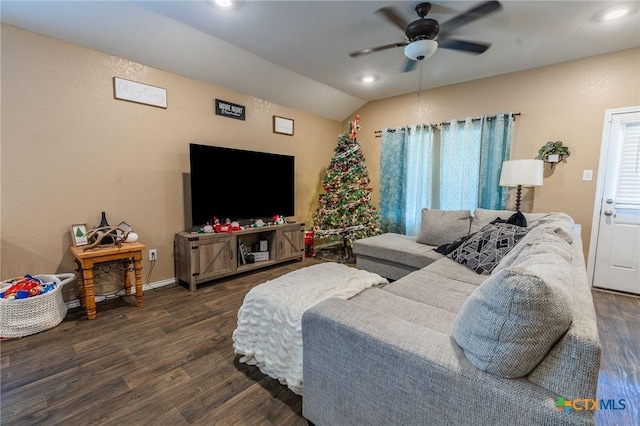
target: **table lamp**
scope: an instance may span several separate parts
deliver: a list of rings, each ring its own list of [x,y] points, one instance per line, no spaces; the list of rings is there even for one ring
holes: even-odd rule
[[[503,162],[502,167],[499,185],[506,187],[517,187],[516,198],[516,210],[520,212],[521,193],[522,187],[543,186],[543,180],[544,164],[542,160],[532,159],[523,159],[521,160],[508,160]]]

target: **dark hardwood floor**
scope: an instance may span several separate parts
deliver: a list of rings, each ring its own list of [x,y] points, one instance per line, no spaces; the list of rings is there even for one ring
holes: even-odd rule
[[[596,425],[640,425],[640,297],[623,295],[597,290],[592,292],[596,310],[599,335],[602,347],[602,359],[599,376],[597,396],[600,399],[626,400],[626,406],[625,410],[597,410],[596,415]]]
[[[99,303],[96,320],[86,321],[80,309],[72,309],[60,326],[39,334],[1,342],[1,425],[190,425],[236,424],[249,425],[307,425],[301,414],[301,398],[276,381],[261,374],[257,368],[238,363],[233,352],[231,334],[235,328],[237,311],[247,291],[256,285],[295,269],[320,261],[296,262],[204,286],[195,293],[176,285],[144,292],[144,307],[136,308],[132,297]],[[625,425],[638,424],[640,397],[640,299],[594,291],[603,354],[598,397],[618,399],[625,398],[628,403],[625,411],[599,411],[596,416],[598,425]]]

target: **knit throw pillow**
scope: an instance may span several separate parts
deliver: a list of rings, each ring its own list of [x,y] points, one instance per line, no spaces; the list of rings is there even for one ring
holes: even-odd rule
[[[534,369],[569,328],[573,319],[573,302],[566,281],[544,273],[536,272],[520,267],[513,267],[501,271],[493,275],[477,288],[465,302],[457,315],[453,331],[453,338],[463,350],[468,360],[480,370],[507,378],[516,378],[525,376]],[[547,269],[553,268],[546,264]]]
[[[529,229],[515,225],[505,224],[489,224],[481,228],[481,230],[474,234],[455,250],[446,256],[482,275],[489,275],[506,254],[525,236]]]

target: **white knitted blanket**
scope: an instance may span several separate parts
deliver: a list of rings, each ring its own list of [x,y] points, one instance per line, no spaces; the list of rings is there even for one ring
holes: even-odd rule
[[[324,263],[300,269],[252,288],[247,294],[238,312],[238,325],[232,336],[235,353],[242,355],[240,362],[258,366],[261,371],[285,384],[296,394],[302,394],[302,338],[301,321],[303,313],[309,308],[321,301],[333,297],[347,299],[356,295],[365,289],[375,285],[389,283],[386,279],[376,274],[335,263]]]

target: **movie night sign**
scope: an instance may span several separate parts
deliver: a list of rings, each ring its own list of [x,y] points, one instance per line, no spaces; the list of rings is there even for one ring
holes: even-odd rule
[[[245,120],[245,116],[246,106],[240,105],[223,100],[215,99],[215,111],[216,115],[218,115],[236,119],[241,120]]]

